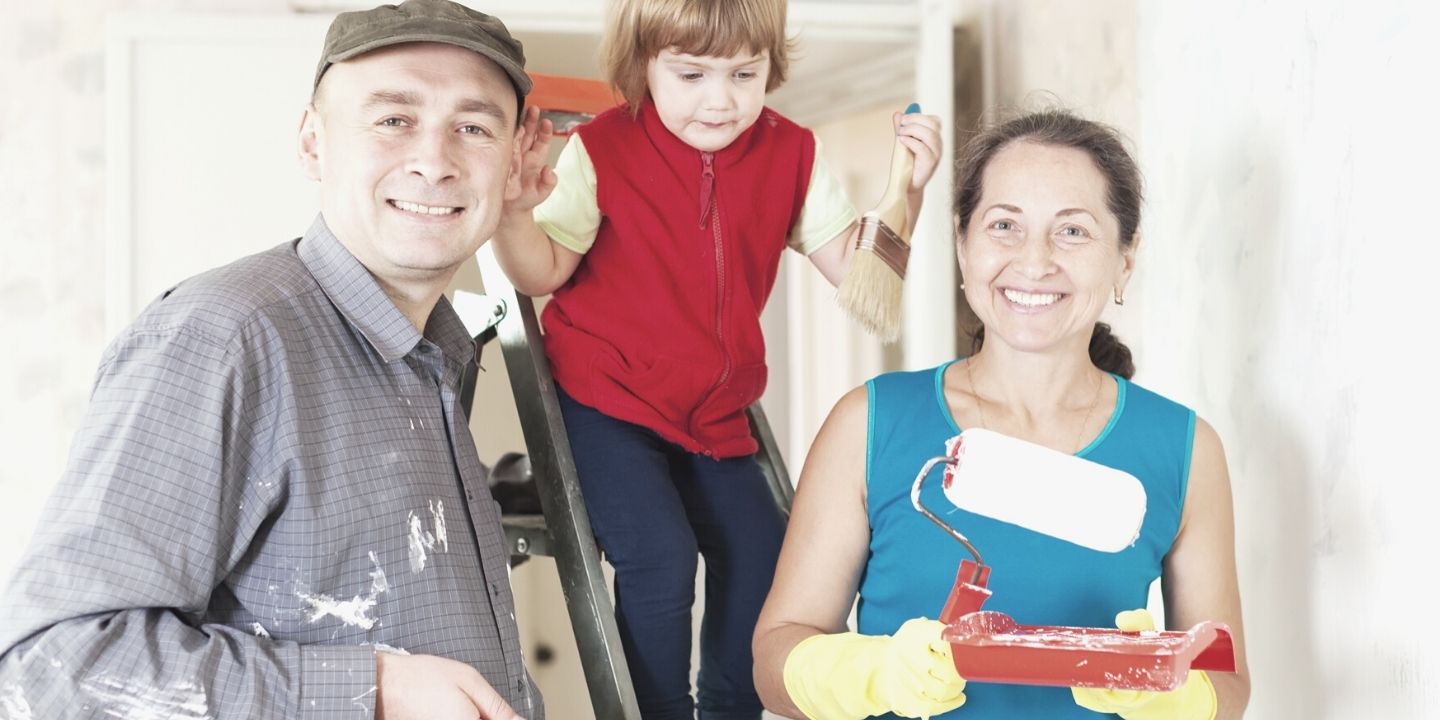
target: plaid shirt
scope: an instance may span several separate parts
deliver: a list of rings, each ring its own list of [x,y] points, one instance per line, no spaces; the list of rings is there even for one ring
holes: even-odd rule
[[[421,335],[319,218],[303,238],[189,279],[155,301],[106,351],[64,475],[49,502],[33,540],[0,601],[0,717],[351,718],[373,714],[376,650],[438,655],[470,663],[526,718],[543,718],[540,700],[523,666],[498,508],[491,498],[457,393],[463,368],[473,357],[473,342],[447,301],[441,298]]]

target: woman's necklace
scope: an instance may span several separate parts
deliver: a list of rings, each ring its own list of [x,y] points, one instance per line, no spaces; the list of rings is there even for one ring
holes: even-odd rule
[[[988,425],[983,410],[983,400],[979,395],[973,377],[973,357],[966,359],[965,365],[969,384],[972,395],[975,399],[976,408],[980,421],[980,427],[988,429]],[[1080,426],[1075,439],[1072,443],[1075,448],[1074,453],[1084,448],[1080,444],[1083,439],[1088,422],[1098,404],[1101,393],[1101,379],[1097,378],[1096,386],[1093,400]]]

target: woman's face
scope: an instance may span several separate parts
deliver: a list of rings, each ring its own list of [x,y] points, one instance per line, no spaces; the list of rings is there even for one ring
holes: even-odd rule
[[[987,343],[996,339],[1020,351],[1039,352],[1087,347],[1095,323],[1118,287],[1122,292],[1133,268],[1135,245],[1121,249],[1118,220],[1107,206],[1108,182],[1085,151],[1019,140],[998,151],[983,173],[981,197],[966,227],[957,229],[958,262],[964,278],[966,299],[985,326]]]

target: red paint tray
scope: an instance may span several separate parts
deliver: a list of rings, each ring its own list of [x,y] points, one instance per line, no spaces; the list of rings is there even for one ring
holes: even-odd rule
[[[1093,687],[1153,691],[1172,691],[1184,683],[1190,669],[1235,672],[1233,646],[1228,626],[1217,622],[1202,622],[1188,631],[1124,631],[1112,628],[1021,625],[1004,613],[980,610],[991,593],[987,586],[990,570],[968,539],[920,504],[921,483],[936,464],[955,462],[951,457],[937,457],[926,463],[912,487],[912,505],[962,544],[976,559],[962,561],[952,590],[939,619],[948,626],[941,636],[950,643],[954,663],[959,675],[969,681],[1074,687]]]

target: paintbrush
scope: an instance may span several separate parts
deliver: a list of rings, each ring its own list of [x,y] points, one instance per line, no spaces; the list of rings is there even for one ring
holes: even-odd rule
[[[912,229],[909,224],[907,195],[914,171],[914,155],[900,141],[897,135],[893,146],[888,186],[876,207],[862,215],[856,246],[847,272],[838,289],[837,298],[841,306],[868,331],[887,343],[899,338],[901,292],[909,254],[909,240]],[[918,104],[912,103],[904,114],[919,112]]]

